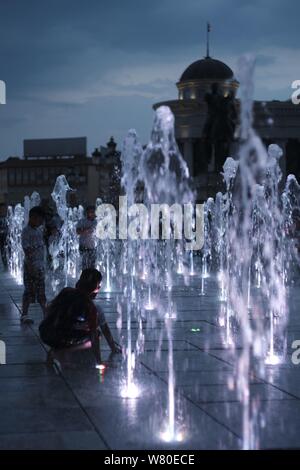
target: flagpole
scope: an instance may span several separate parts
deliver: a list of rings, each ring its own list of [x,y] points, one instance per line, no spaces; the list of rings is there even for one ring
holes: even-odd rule
[[[211,23],[207,22],[207,52],[206,56],[207,58],[211,57],[209,55],[209,38],[210,28],[210,24]]]

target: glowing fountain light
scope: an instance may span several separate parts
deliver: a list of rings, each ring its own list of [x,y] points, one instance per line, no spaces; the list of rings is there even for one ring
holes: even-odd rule
[[[169,294],[171,292],[173,287],[172,286],[172,280],[171,276],[169,272],[167,272],[166,275],[166,287],[168,291]]]
[[[141,394],[141,390],[140,389],[134,382],[129,382],[131,383],[126,383],[126,385],[121,388],[121,397],[124,398],[134,399],[139,398]]]
[[[173,336],[172,331],[173,325],[172,323],[175,318],[176,320],[176,314],[169,310],[165,316],[165,320],[168,342],[168,411],[167,422],[164,431],[160,434],[161,439],[165,442],[183,442],[183,433],[177,427],[175,417],[175,379],[174,366],[173,343]]]
[[[173,352],[172,329],[172,317],[167,313],[165,320],[166,327],[168,340],[168,420],[167,437],[172,440],[176,437],[175,428],[175,385],[174,362]]]
[[[135,357],[132,342],[132,317],[139,318],[140,312],[138,307],[139,289],[143,284],[136,281],[136,277],[139,273],[135,261],[140,259],[140,243],[134,243],[130,238],[124,243],[122,252],[124,261],[123,268],[124,297],[123,302],[126,307],[127,321],[127,345],[124,356],[127,365],[126,372],[127,370],[126,384],[122,387],[121,394],[124,398],[136,398],[140,395],[140,391],[134,381]],[[124,141],[121,154],[122,170],[122,176],[121,183],[127,197],[127,201],[129,206],[133,205],[136,201],[136,187],[138,179],[138,170],[140,158],[143,151],[142,145],[140,143],[136,131],[131,129]],[[140,329],[143,322],[139,322],[139,336],[141,333]]]
[[[225,325],[226,329],[226,334],[225,345],[227,346],[231,346],[234,344],[231,330],[230,325],[230,318],[233,314],[228,303],[227,302],[226,309],[226,321]]]
[[[150,311],[154,310],[154,305],[151,303],[147,303],[144,308],[146,309],[144,310]]]
[[[177,270],[177,274],[181,274],[180,275],[184,273],[184,269],[182,260],[180,257],[178,264]]]
[[[225,276],[223,272],[224,271],[220,271],[218,275],[218,279],[220,286],[220,296],[219,298],[220,302],[225,302],[227,301],[227,297],[225,283]]]
[[[107,255],[106,272],[106,287],[105,292],[111,292],[111,287],[110,270],[110,265],[109,250],[107,250]]]
[[[193,250],[191,250],[190,253],[190,268],[189,275],[191,276],[195,276],[194,263]]]
[[[142,281],[143,280],[146,280],[148,276],[148,273],[146,267],[144,266],[143,270],[140,277]]]
[[[260,260],[257,260],[255,264],[256,282],[256,286],[257,288],[261,288],[261,274],[262,266]]]
[[[122,266],[122,273],[124,277],[128,272],[127,267],[127,245],[124,245],[123,248],[123,254],[121,266]]]
[[[205,279],[210,277],[210,275],[208,271],[207,257],[206,253],[203,257],[203,262],[202,277]]]
[[[153,308],[155,308],[153,303],[152,300],[151,286],[149,283],[148,292],[148,296],[147,303],[144,308],[146,309],[144,310],[151,311],[155,309]]]
[[[134,381],[133,377],[133,373],[135,366],[135,355],[132,349],[132,342],[131,319],[131,309],[129,306],[129,310],[127,313],[127,336],[128,334],[127,341],[127,372],[126,383],[122,385],[121,392],[121,397],[124,398],[135,399],[139,397],[141,393],[141,391]]]
[[[282,358],[274,353],[269,352],[266,358],[265,363],[267,365],[277,365],[281,363],[282,363]]]
[[[165,317],[168,321],[168,319],[175,320],[177,317],[176,313],[173,311],[167,310],[166,315],[165,313]]]
[[[167,429],[162,432],[161,432],[160,436],[161,440],[167,443],[176,442],[183,442],[185,437],[184,434],[184,432],[179,430],[175,430],[173,431],[167,428]]]
[[[136,289],[134,283],[134,279],[132,276],[131,281],[131,301],[134,305],[136,302]]]
[[[277,365],[281,363],[282,359],[275,353],[274,346],[274,316],[273,312],[271,312],[270,319],[270,347],[269,351],[265,360],[265,364],[268,365]]]
[[[204,282],[205,278],[203,273],[203,269],[202,271],[201,280],[201,285],[200,296],[204,296],[205,294],[205,280]]]

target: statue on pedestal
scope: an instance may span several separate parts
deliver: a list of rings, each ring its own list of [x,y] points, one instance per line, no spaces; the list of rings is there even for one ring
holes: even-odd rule
[[[234,139],[234,135],[237,119],[237,114],[234,96],[231,91],[226,97],[220,91],[218,83],[212,83],[211,92],[206,94],[205,99],[207,106],[207,115],[203,130],[204,148],[205,148],[206,158],[208,163],[214,160],[214,167],[216,172],[220,172],[226,159],[229,155],[230,150],[230,146]]]

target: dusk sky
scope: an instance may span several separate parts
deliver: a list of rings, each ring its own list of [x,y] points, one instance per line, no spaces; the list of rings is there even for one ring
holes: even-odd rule
[[[85,0],[0,0],[0,79],[7,83],[7,105],[0,105],[0,159],[5,159],[10,155],[23,155],[23,138],[71,137],[87,136],[89,153],[95,147],[106,143],[112,134],[120,145],[129,128],[135,127],[143,143],[148,142],[153,116],[152,103],[177,97],[176,81],[189,64],[205,55],[206,20],[211,22],[211,56],[227,63],[236,72],[237,57],[247,52],[254,53],[257,57],[255,80],[255,98],[260,99],[289,99],[291,92],[291,82],[300,78],[299,27],[300,3],[288,0]]]

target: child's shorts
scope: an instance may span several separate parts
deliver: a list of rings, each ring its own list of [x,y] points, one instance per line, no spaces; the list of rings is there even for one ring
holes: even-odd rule
[[[24,284],[24,289],[23,300],[33,303],[37,302],[42,303],[46,303],[45,288],[45,274],[44,269],[35,268],[29,267],[24,263],[24,272],[23,276]]]

